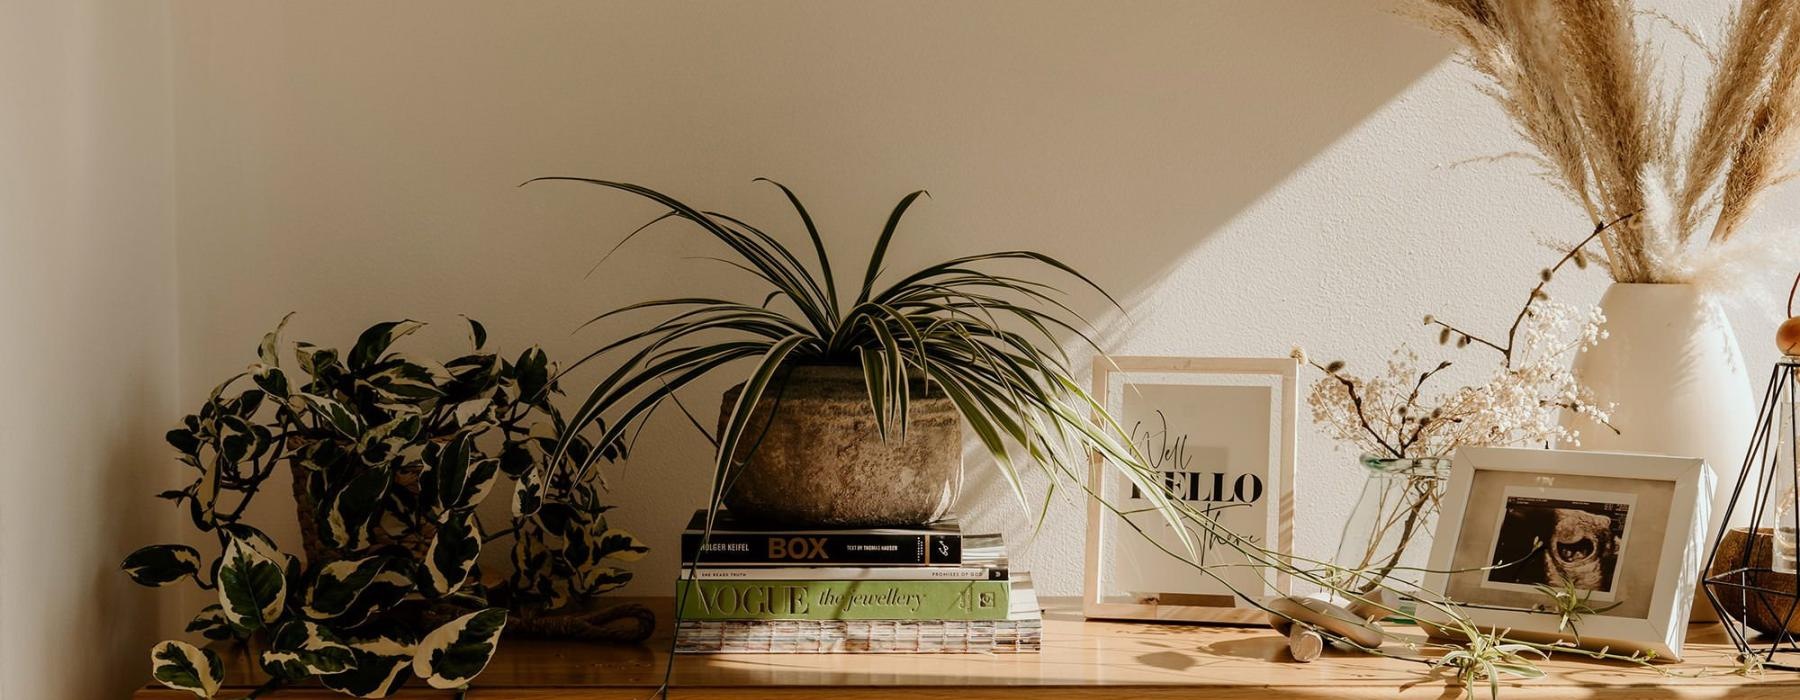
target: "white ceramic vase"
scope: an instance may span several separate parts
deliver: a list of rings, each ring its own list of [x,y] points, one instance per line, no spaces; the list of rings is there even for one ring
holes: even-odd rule
[[[1717,477],[1707,537],[1715,537],[1740,471],[1752,430],[1756,409],[1742,354],[1730,325],[1719,305],[1684,284],[1613,284],[1600,300],[1608,337],[1573,362],[1577,380],[1593,391],[1598,402],[1615,404],[1611,420],[1618,434],[1583,419],[1572,419],[1580,426],[1582,450],[1647,453],[1705,458]],[[1696,599],[1694,622],[1717,619],[1702,597]],[[1748,513],[1739,512],[1732,519],[1748,521]]]

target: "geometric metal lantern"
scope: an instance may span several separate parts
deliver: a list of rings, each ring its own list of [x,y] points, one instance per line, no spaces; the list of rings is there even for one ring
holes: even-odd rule
[[[1800,672],[1800,594],[1795,565],[1796,517],[1800,515],[1800,488],[1796,488],[1796,448],[1800,446],[1795,392],[1800,358],[1788,356],[1774,364],[1743,467],[1708,557],[1704,586],[1742,660],[1757,660],[1766,668]],[[1732,528],[1733,515],[1749,509],[1749,528]]]

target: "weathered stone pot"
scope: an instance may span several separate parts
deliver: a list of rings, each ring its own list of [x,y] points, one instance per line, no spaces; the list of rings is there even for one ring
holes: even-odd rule
[[[961,486],[961,419],[952,401],[917,378],[911,382],[909,417],[904,437],[893,430],[885,441],[879,433],[860,367],[802,365],[777,375],[758,403],[732,461],[739,465],[723,501],[736,517],[786,526],[871,527],[925,524],[946,516]],[[724,394],[719,423],[724,426],[742,390],[741,384]]]

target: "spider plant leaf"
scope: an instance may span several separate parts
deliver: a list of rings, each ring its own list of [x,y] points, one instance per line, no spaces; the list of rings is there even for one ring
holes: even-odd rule
[[[781,189],[800,217],[812,243],[825,286],[827,310],[832,318],[838,318],[838,294],[828,255],[817,227],[807,210],[796,195],[786,185],[767,178],[755,178],[759,181],[768,182]]]
[[[896,424],[899,434],[903,437],[906,431],[907,408],[909,390],[905,365],[898,341],[884,323],[865,316],[864,320],[879,341],[879,352],[873,353],[881,358],[887,387],[886,392],[888,401],[876,407],[883,422]]]
[[[590,276],[596,271],[614,254],[631,240],[644,231],[661,222],[672,218],[676,218],[680,215],[673,210],[662,214],[635,229],[609,249],[590,269],[586,276]]]
[[[723,220],[741,229],[762,242],[765,249],[779,256],[780,260],[770,259],[775,267],[784,273],[785,286],[798,292],[794,299],[804,315],[814,322],[815,329],[822,335],[827,333],[836,325],[824,292],[805,267],[785,245],[759,229],[734,217],[721,213],[708,211],[707,215]]]
[[[866,388],[879,436],[884,442],[888,437],[887,423],[887,399],[886,359],[882,353],[858,347],[856,351],[862,370]]]
[[[523,185],[541,181],[571,181],[625,191],[656,202],[670,209],[678,216],[694,223],[732,249],[774,283],[804,311],[817,305],[806,303],[807,295],[794,276],[794,271],[783,266],[779,258],[779,252],[771,253],[771,248],[781,251],[786,249],[767,237],[761,242],[720,222],[713,217],[666,194],[633,184],[578,177],[554,176],[531,179]],[[781,257],[793,257],[789,254]]]
[[[925,190],[919,190],[909,194],[897,204],[886,223],[871,255],[860,294],[856,300],[856,306],[870,300],[875,281],[881,270],[889,244],[905,212],[920,195],[929,196]]]
[[[743,342],[695,348],[652,365],[637,376],[615,387],[616,396],[603,398],[603,405],[610,406],[623,403],[636,388],[655,382],[656,386],[625,409],[594,444],[600,446],[615,445],[635,419],[648,413],[676,391],[716,368],[743,359],[754,357],[766,351],[771,344],[760,342]],[[576,469],[577,478],[584,477],[601,456],[604,450],[596,449]],[[567,450],[559,444],[557,461],[561,461]]]
[[[1015,465],[1000,433],[991,420],[981,409],[976,401],[954,376],[933,365],[927,365],[924,369],[934,382],[943,389],[996,462],[1023,509],[1029,508],[1029,504]]]
[[[1537,679],[1545,676],[1545,672],[1534,665],[1523,663],[1495,663],[1492,667],[1503,673],[1525,679]]]
[[[772,344],[746,380],[720,434],[715,466],[712,500],[715,509],[722,496],[742,437],[755,409],[776,373],[793,350],[809,338],[804,335],[796,334]],[[712,513],[710,508],[707,529],[712,527]]]

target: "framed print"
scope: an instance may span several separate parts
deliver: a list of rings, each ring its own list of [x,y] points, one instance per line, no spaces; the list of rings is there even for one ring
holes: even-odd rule
[[[1713,476],[1701,459],[1634,454],[1529,449],[1465,448],[1455,455],[1424,587],[1454,602],[1469,619],[1482,628],[1511,629],[1509,636],[1528,641],[1567,641],[1584,647],[1651,652],[1659,660],[1680,661],[1689,612],[1701,574]],[[1548,592],[1572,590],[1597,612],[1580,616],[1573,630],[1558,630],[1561,616]],[[1434,625],[1448,621],[1442,612],[1421,603],[1418,619]]]
[[[1216,518],[1222,524],[1280,552],[1292,551],[1297,362],[1293,359],[1230,358],[1120,357],[1095,361],[1094,396],[1118,420],[1132,442],[1159,473],[1170,495]],[[1086,539],[1084,615],[1094,618],[1261,624],[1267,615],[1233,592],[1259,597],[1288,594],[1287,576],[1273,578],[1258,568],[1223,566],[1214,570],[1226,581],[1217,581],[1166,550],[1184,551],[1178,535],[1129,482],[1095,458],[1089,474],[1089,487],[1120,511],[1115,513],[1090,497]],[[1227,565],[1244,562],[1244,557],[1225,545],[1199,537],[1198,564]]]

